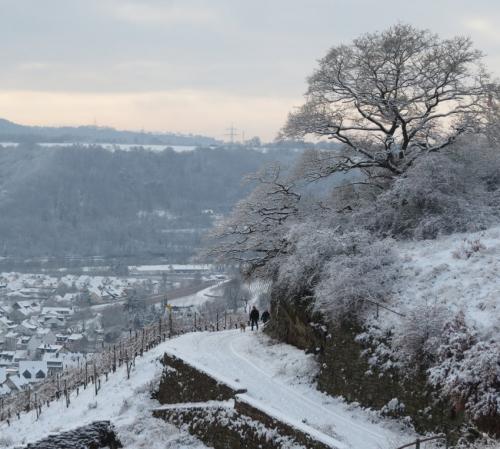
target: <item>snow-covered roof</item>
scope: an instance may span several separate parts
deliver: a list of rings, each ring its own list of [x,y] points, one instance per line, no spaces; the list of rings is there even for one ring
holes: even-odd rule
[[[10,394],[11,392],[11,388],[6,384],[0,384],[0,396],[5,396]]]
[[[46,361],[33,361],[19,361],[19,375],[22,377],[31,381],[34,381],[42,379],[46,377],[48,372],[47,363]]]
[[[18,375],[13,375],[15,376],[9,376],[8,381],[12,383],[14,387],[18,390],[22,390],[24,386],[28,385],[29,383],[30,382],[26,379]]]
[[[50,314],[61,315],[72,315],[74,310],[68,307],[43,307],[41,313],[44,315]]]
[[[36,349],[46,352],[55,352],[60,351],[63,347],[64,346],[58,345],[42,344]]]
[[[68,338],[68,340],[72,341],[76,341],[80,340],[84,338],[84,335],[80,333],[73,333],[75,334],[71,334]]]

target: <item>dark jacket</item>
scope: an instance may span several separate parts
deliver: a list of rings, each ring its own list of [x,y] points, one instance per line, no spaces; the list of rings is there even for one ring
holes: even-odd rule
[[[258,310],[254,308],[254,309],[251,310],[250,315],[250,320],[253,321],[258,321],[260,315]]]
[[[270,315],[268,311],[267,310],[263,312],[261,318],[264,323],[265,323],[270,319]]]

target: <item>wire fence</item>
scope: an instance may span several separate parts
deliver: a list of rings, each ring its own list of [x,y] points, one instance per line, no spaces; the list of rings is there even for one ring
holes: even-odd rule
[[[101,384],[114,374],[119,367],[126,365],[127,378],[129,378],[136,359],[168,339],[188,332],[199,331],[217,331],[231,328],[238,323],[246,320],[245,315],[238,313],[217,313],[214,319],[207,318],[204,314],[196,314],[188,316],[174,316],[171,309],[168,314],[137,330],[129,330],[128,334],[113,344],[103,345],[102,350],[87,357],[79,367],[68,367],[60,373],[52,375],[36,383],[28,384],[28,388],[9,395],[0,399],[0,422],[6,422],[9,426],[12,419],[20,419],[22,413],[34,412],[37,419],[52,402],[63,399],[69,408],[72,399],[78,396],[82,389],[93,388],[97,397],[101,388]]]

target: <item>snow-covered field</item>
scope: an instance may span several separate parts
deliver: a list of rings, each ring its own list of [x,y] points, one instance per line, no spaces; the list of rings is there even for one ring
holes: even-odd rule
[[[194,307],[198,307],[208,302],[213,301],[221,294],[220,287],[223,283],[222,281],[216,285],[206,288],[195,293],[194,294],[175,299],[168,300],[170,301],[168,302],[175,306],[186,307],[192,306]]]
[[[151,410],[159,404],[148,396],[151,386],[158,382],[161,368],[158,358],[166,351],[201,367],[217,377],[247,389],[246,398],[271,413],[282,417],[331,439],[339,449],[390,449],[411,440],[412,435],[400,428],[397,423],[382,420],[373,414],[317,391],[311,381],[311,376],[317,368],[312,356],[287,345],[273,343],[262,334],[236,331],[192,333],[167,341],[146,354],[144,358],[138,358],[130,379],[126,379],[125,367],[102,384],[102,389],[96,397],[92,388],[82,392],[78,398],[73,397],[68,409],[61,401],[44,410],[38,421],[34,413],[22,415],[21,421],[14,420],[9,428],[5,423],[0,425],[0,434],[5,448],[41,439],[51,433],[68,430],[98,420],[110,419],[117,429],[119,437],[126,448],[204,448],[195,439],[152,417]]]

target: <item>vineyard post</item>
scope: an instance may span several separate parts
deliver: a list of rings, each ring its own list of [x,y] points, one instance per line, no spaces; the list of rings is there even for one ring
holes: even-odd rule
[[[95,360],[94,363],[94,377],[95,393],[97,397],[98,391],[97,374],[96,366],[95,362]]]
[[[168,314],[169,320],[169,338],[173,337],[172,336],[173,328],[172,311],[172,307],[170,305],[168,308],[169,312],[169,316]]]

